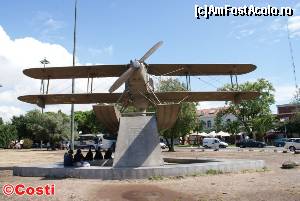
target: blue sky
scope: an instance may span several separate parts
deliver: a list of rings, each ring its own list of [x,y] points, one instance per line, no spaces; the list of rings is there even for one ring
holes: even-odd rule
[[[293,95],[294,85],[286,28],[287,20],[289,21],[298,80],[300,80],[300,72],[299,68],[300,62],[300,1],[209,1],[172,0],[154,1],[89,0],[89,1],[78,0],[77,58],[80,63],[84,64],[93,63],[111,63],[116,64],[129,62],[130,59],[139,58],[155,43],[160,40],[164,41],[163,46],[146,62],[151,63],[251,63],[257,65],[257,71],[239,77],[240,82],[248,80],[252,81],[262,77],[271,81],[277,90],[276,97],[276,104],[287,103]],[[56,44],[66,49],[70,55],[72,51],[73,18],[74,0],[29,0],[23,1],[12,0],[0,2],[0,25],[11,41],[28,37],[32,38],[44,44]],[[197,20],[194,16],[194,4],[204,5],[205,4],[219,6],[229,5],[234,6],[252,5],[261,6],[289,6],[295,9],[294,16],[289,18],[283,17],[212,17],[208,20],[204,19]],[[203,91],[214,90],[229,81],[229,77],[203,77],[204,82],[192,77],[192,89],[196,91]],[[0,93],[13,91],[15,86],[3,83],[4,87],[0,89]],[[0,96],[0,103],[2,103],[2,113],[5,113],[10,105],[9,101],[1,102],[1,93]],[[17,113],[34,107],[22,104],[13,106],[19,108]],[[218,103],[204,103],[203,106],[210,107],[221,105]],[[60,62],[65,65],[71,65],[69,54],[67,60]],[[28,46],[25,50],[28,55],[32,49]],[[35,65],[39,60],[31,62]],[[276,111],[274,105],[271,110]],[[22,66],[19,71],[26,67]]]

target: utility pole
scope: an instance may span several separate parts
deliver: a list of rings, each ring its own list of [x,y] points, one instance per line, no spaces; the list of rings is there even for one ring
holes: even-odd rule
[[[288,17],[287,19],[287,33],[289,48],[290,52],[291,60],[293,71],[295,85],[296,91],[296,100],[300,98],[299,97],[298,90],[299,90],[297,81],[296,72],[296,68],[294,59],[293,50],[292,44],[291,41],[289,26],[288,25],[289,25],[288,22]]]
[[[73,67],[75,66],[75,62],[76,46],[76,30],[77,14],[77,0],[75,0],[75,5],[74,20],[74,24],[73,41]],[[71,149],[74,150],[74,105],[72,102],[71,107]],[[75,80],[76,79],[72,78],[72,94],[74,94],[75,90]]]

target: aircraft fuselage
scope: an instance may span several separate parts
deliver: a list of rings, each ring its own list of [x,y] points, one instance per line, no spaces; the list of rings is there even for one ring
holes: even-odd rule
[[[149,103],[149,102],[144,96],[145,93],[148,93],[148,79],[147,70],[144,64],[142,62],[140,66],[137,70],[136,70],[127,82],[126,85],[126,89],[130,94],[133,101],[134,106],[138,108],[140,110],[144,110],[148,107]]]

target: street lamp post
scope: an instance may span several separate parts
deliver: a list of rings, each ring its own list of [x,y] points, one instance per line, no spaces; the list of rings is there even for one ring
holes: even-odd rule
[[[47,64],[51,63],[46,59],[46,57],[44,57],[44,59],[39,62],[44,65],[42,66],[45,68]],[[40,93],[44,94],[45,90],[44,89],[44,79],[42,79],[41,82]],[[40,146],[41,144],[40,148],[42,149],[42,145],[43,141],[41,139]],[[41,111],[43,115],[43,109],[44,109],[42,106]]]
[[[46,56],[44,59],[39,62],[44,65],[42,66],[45,68],[46,65],[50,63],[46,58]],[[44,94],[44,79],[41,80],[41,85],[40,92]]]

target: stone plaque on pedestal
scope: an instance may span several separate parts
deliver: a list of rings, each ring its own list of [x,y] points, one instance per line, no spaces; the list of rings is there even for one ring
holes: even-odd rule
[[[133,117],[121,117],[116,147],[114,160],[113,167],[144,167],[159,166],[163,165],[163,160],[162,158],[158,131],[157,124],[155,116],[135,116]]]

